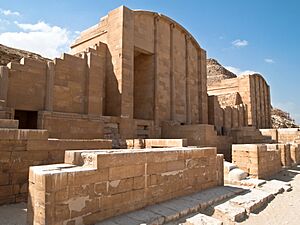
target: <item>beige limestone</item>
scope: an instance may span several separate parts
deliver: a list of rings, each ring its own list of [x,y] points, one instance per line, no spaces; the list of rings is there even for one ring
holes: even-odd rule
[[[67,151],[65,164],[32,167],[30,168],[29,182],[28,224],[66,224],[70,223],[93,224],[109,217],[134,210],[163,201],[223,184],[223,157],[216,154],[216,148],[179,148],[144,150],[79,151]]]
[[[271,116],[270,112],[271,108],[270,95],[270,88],[263,77],[257,73],[253,75],[246,75],[240,76],[233,78],[222,80],[209,84],[208,89],[208,94],[211,95],[220,96],[218,98],[223,106],[232,106],[233,104],[237,105],[243,103],[247,108],[247,120],[246,124],[254,126],[259,129],[262,128],[271,128]],[[240,103],[238,100],[234,101],[229,101],[225,99],[232,98],[233,93],[237,93],[240,97]]]
[[[262,144],[248,144],[240,145],[234,144],[236,145],[232,145],[232,162],[251,176],[259,178],[267,178],[277,173],[281,170],[281,150],[276,145],[272,148]]]

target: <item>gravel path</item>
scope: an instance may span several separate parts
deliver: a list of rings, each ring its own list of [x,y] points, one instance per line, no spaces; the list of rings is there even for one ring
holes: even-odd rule
[[[239,225],[300,225],[300,211],[299,213],[300,206],[300,166],[296,167],[298,168],[291,169],[283,172],[276,176],[275,178],[279,180],[286,181],[290,181],[293,188],[292,191],[277,195],[274,200],[269,203],[267,207],[257,214],[251,214],[247,220]]]

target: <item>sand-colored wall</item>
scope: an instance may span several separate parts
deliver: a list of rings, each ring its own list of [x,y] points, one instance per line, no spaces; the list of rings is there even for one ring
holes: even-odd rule
[[[103,137],[103,123],[99,117],[103,115],[105,104],[105,81],[106,59],[107,46],[103,44],[94,49],[89,49],[86,53],[76,56],[64,54],[62,58],[46,62],[24,58],[18,63],[9,63],[8,66],[2,66],[0,71],[1,75],[0,83],[1,87],[1,96],[6,114],[9,108],[14,116],[14,110],[33,111],[39,112],[38,121],[38,128],[43,129],[48,129],[51,137],[60,138],[99,138]],[[50,116],[52,112],[59,113],[54,116]],[[46,117],[42,112],[49,112]],[[59,114],[66,114],[60,118]]]
[[[1,74],[6,74],[6,80],[2,79],[0,81],[1,85],[6,86],[6,93],[2,94],[5,98],[5,106],[18,110],[41,111],[45,110],[50,111],[85,114],[99,115],[103,114],[104,83],[105,73],[105,56],[106,48],[102,48],[101,51],[94,54],[90,52],[80,57],[64,54],[62,58],[53,60],[55,62],[42,62],[37,60],[24,58],[18,63],[9,63],[7,67],[2,67]]]
[[[100,35],[102,31],[99,27],[102,22],[105,23],[105,29],[107,33],[106,43],[108,47],[107,62],[106,87],[106,102],[105,115],[110,116],[121,116],[131,118],[137,117],[141,119],[153,119],[156,125],[158,134],[160,133],[159,128],[162,121],[171,120],[186,124],[207,123],[208,120],[207,115],[206,60],[206,53],[189,33],[179,24],[167,17],[156,13],[144,11],[134,11],[122,6],[108,13],[107,17],[97,26],[88,30],[83,33],[71,48],[74,54],[82,51],[81,44],[86,47],[86,38],[88,33],[92,36]],[[98,45],[100,41],[96,38],[91,38],[92,45]],[[137,97],[140,93],[140,89],[145,89],[144,97]],[[146,89],[141,85],[139,81],[146,82],[148,85]],[[144,118],[140,113],[145,112]],[[140,77],[142,73],[148,75]],[[148,92],[149,87],[154,90]],[[154,92],[154,96],[148,94]],[[147,76],[148,80],[144,80]]]
[[[64,153],[66,149],[111,149],[111,140],[60,140],[54,139],[48,140],[48,132],[45,130],[29,130],[7,129],[0,129],[0,205],[27,201],[29,166],[44,165],[55,163],[60,163],[64,162]]]
[[[104,137],[104,122],[98,117],[94,117],[86,115],[81,114],[69,113],[64,113],[41,111],[38,115],[38,129],[45,129],[49,131],[49,137],[53,138],[66,139],[98,139]]]
[[[55,72],[53,92],[53,111],[63,112],[78,113],[84,113],[85,109],[85,105],[86,83],[86,76],[87,68],[86,61],[82,58],[77,57],[66,54],[64,54],[62,59],[55,59]]]
[[[104,219],[160,202],[223,184],[223,162],[222,157],[217,157],[216,148],[170,148],[172,149],[129,150],[112,151],[108,152],[92,151],[84,153],[80,151],[71,151],[66,154],[65,164],[48,166],[32,167],[30,171],[29,186],[30,195],[28,207],[28,224],[44,224],[46,220],[48,224],[93,224]]]
[[[46,62],[43,62],[36,60],[24,58],[18,63],[13,62],[8,64],[8,82],[7,93],[6,106],[12,108],[19,110],[29,110],[36,111],[44,109],[45,99],[47,65]]]
[[[245,75],[234,78],[222,80],[214,83],[208,87],[208,91],[209,95],[226,95],[226,93],[231,94],[237,92],[240,94],[242,102],[247,108],[247,124],[254,126],[259,129],[262,128],[271,128],[271,114],[270,89],[268,85],[262,76],[257,74],[252,75]]]
[[[299,128],[281,128],[279,129],[260,129],[260,131],[264,136],[271,137],[273,141],[280,143],[298,143],[300,139],[300,132]]]
[[[255,144],[248,144],[238,145],[234,144],[232,147],[232,162],[251,176],[258,178],[261,178],[265,179],[277,173],[281,170],[281,153],[280,149],[276,148],[268,148],[267,145]]]

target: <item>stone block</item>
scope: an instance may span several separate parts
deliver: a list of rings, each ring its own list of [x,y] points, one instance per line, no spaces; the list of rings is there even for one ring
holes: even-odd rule
[[[123,179],[133,177],[139,176],[143,176],[145,173],[145,165],[143,164],[139,165],[139,164],[135,165],[127,166],[122,166],[109,168],[109,180],[111,181]]]
[[[199,148],[176,148],[172,149],[167,149],[123,150],[91,150],[87,152],[73,151],[76,157],[82,157],[83,162],[86,155],[90,155],[91,164],[96,166],[92,168],[86,162],[80,165],[61,164],[34,167],[30,167],[29,186],[30,197],[29,202],[29,221],[40,221],[47,220],[50,224],[61,223],[72,223],[78,219],[85,221],[87,223],[92,224],[100,220],[126,212],[139,209],[150,205],[208,188],[218,185],[216,157],[217,159],[215,148],[207,148],[203,149]],[[188,200],[175,200],[167,206],[175,209],[172,210],[179,210],[179,215],[186,215],[187,213],[196,211],[199,207],[194,201]],[[186,167],[186,162],[192,159],[198,159],[193,164],[200,164],[192,167]],[[129,165],[122,160],[131,159],[137,154],[135,164]],[[42,207],[31,210],[32,206],[32,202],[38,202]],[[106,166],[109,165],[109,157],[115,161],[112,168]],[[53,220],[51,212],[55,213],[61,218]],[[130,218],[141,222],[137,215],[133,214]],[[167,155],[167,160],[161,160],[158,156]],[[106,165],[102,165],[97,162],[101,157]],[[74,162],[80,162],[80,158],[76,158]],[[175,218],[176,216],[170,214],[169,217]],[[38,217],[33,216],[37,213],[40,213]],[[154,218],[159,221],[160,216]],[[160,169],[159,165],[165,165]],[[153,212],[149,214],[158,214]],[[177,159],[180,154],[181,158]],[[147,157],[139,157],[143,155]],[[15,189],[11,187],[12,191]]]

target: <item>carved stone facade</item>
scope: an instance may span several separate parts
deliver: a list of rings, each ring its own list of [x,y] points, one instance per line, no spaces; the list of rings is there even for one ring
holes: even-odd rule
[[[242,103],[247,106],[247,123],[249,126],[253,126],[258,129],[265,128],[271,128],[271,108],[270,87],[262,76],[258,74],[254,74],[252,75],[247,75],[239,76],[235,78],[226,79],[215,82],[208,86],[208,94],[218,96],[218,98],[223,105],[230,104],[232,103],[229,101],[224,101],[224,96],[230,96],[236,94]]]

